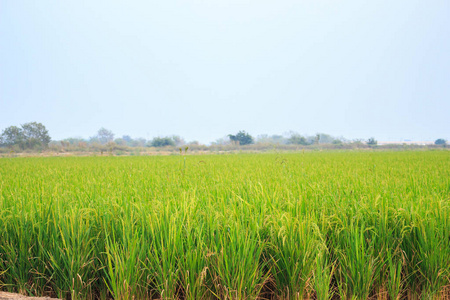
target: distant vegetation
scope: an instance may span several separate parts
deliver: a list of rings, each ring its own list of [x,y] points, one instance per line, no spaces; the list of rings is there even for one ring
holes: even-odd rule
[[[101,127],[96,134],[87,139],[79,137],[72,137],[57,141],[51,141],[48,131],[42,123],[31,122],[21,125],[21,127],[13,126],[4,129],[0,137],[0,153],[49,151],[58,153],[71,152],[77,152],[84,153],[93,152],[121,154],[137,154],[149,152],[177,152],[180,147],[189,146],[190,151],[231,151],[235,150],[264,151],[276,148],[280,150],[315,149],[344,149],[367,148],[406,148],[403,144],[379,146],[377,140],[373,137],[366,140],[357,139],[351,140],[322,133],[318,133],[314,135],[303,135],[292,131],[281,135],[277,134],[273,135],[262,134],[255,137],[243,130],[216,140],[208,146],[195,141],[186,142],[183,138],[177,135],[165,136],[158,136],[148,140],[144,138],[133,138],[129,135],[117,137],[111,130]],[[439,147],[446,147],[446,139],[437,139],[434,144]],[[408,145],[409,148],[421,146]]]
[[[369,138],[367,142],[368,145],[373,146],[377,145],[378,142],[374,139],[376,138],[371,137],[373,138]]]
[[[253,144],[254,142],[254,140],[252,136],[246,132],[244,131],[240,131],[235,135],[229,134],[228,136],[230,140],[238,145],[246,145]]]
[[[176,146],[180,146],[185,144],[184,140],[177,136],[172,136],[170,137],[156,137],[147,143],[148,146],[153,147],[157,147]]]
[[[437,139],[435,142],[436,145],[446,145],[447,141],[446,140],[441,138],[442,139]]]
[[[4,129],[0,137],[0,145],[4,147],[9,147],[13,149],[19,150],[30,149],[43,149],[47,147],[51,140],[47,130],[43,124],[35,122],[31,122],[20,125],[22,127],[12,126]]]

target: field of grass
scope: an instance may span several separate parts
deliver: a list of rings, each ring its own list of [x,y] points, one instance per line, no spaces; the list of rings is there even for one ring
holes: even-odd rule
[[[147,157],[0,158],[0,289],[31,295],[50,295],[68,299],[217,299],[400,299],[446,299],[450,293],[450,151],[412,151],[405,152],[326,152]]]

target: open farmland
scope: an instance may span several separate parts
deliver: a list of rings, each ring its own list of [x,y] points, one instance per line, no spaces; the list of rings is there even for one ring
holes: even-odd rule
[[[448,299],[450,291],[450,151],[420,151],[414,152],[327,152],[218,155],[149,157],[0,158],[0,290],[40,296],[48,295],[69,299],[137,299],[152,298],[175,299],[253,299],[257,298],[290,299],[370,299]]]

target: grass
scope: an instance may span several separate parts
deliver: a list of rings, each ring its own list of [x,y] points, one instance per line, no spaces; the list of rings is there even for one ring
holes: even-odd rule
[[[0,286],[2,290],[30,295],[47,295],[70,299],[308,299],[447,299],[450,283],[450,153],[446,151],[348,152],[322,152],[149,157],[0,158]]]

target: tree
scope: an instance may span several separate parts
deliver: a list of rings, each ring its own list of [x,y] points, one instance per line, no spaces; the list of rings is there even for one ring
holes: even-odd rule
[[[319,139],[318,143],[323,144],[332,144],[334,140],[334,139],[331,135],[323,133],[319,133],[318,135]]]
[[[446,145],[447,141],[445,139],[439,138],[441,139],[437,139],[435,142],[435,145]]]
[[[158,147],[171,146],[175,146],[176,144],[174,140],[170,137],[156,137],[150,142],[150,146],[153,147]]]
[[[22,128],[23,134],[27,148],[33,148],[37,146],[47,147],[51,140],[51,138],[48,133],[48,131],[42,123],[32,122],[24,124],[23,123]]]
[[[1,136],[1,144],[5,146],[18,146],[22,149],[29,148],[33,148],[37,146],[43,147],[47,147],[51,140],[51,138],[48,133],[48,131],[43,124],[35,122],[31,122],[23,124],[20,128],[16,126],[10,126],[4,130]]]
[[[10,126],[3,130],[1,137],[1,144],[4,146],[10,146],[17,145],[22,148],[25,146],[25,140],[22,129],[16,126]]]
[[[181,146],[186,144],[185,140],[181,137],[177,135],[174,135],[170,138],[175,142],[176,146]]]
[[[294,132],[288,140],[288,144],[303,145],[308,145],[308,142],[305,137],[304,137],[299,134],[295,133]]]
[[[253,137],[244,131],[240,131],[235,135],[233,135],[229,134],[228,136],[230,139],[232,141],[239,144],[240,145],[244,145],[253,144],[254,142]]]
[[[81,143],[86,143],[86,140],[82,139],[84,138],[78,137],[69,137],[71,138],[67,138],[63,140],[61,140],[69,144],[74,145],[79,145]]]
[[[126,141],[122,138],[116,138],[114,141],[114,143],[121,146],[125,146],[127,145]]]
[[[131,146],[134,147],[145,147],[145,146],[147,142],[147,140],[143,138],[135,138],[137,139],[133,139],[132,144]]]
[[[374,137],[372,137],[367,140],[367,145],[372,146],[378,145],[377,144],[377,139],[376,141]]]
[[[91,142],[93,142],[97,141],[102,144],[106,144],[114,140],[114,133],[111,131],[103,127],[99,129],[96,136],[90,138]]]
[[[262,134],[262,135],[257,136],[256,141],[258,143],[277,144],[284,144],[288,143],[287,139],[282,135],[279,135],[275,134],[270,136],[266,134]]]
[[[132,140],[131,136],[127,135],[123,135],[122,138],[122,139],[125,143],[126,145],[131,146],[133,142],[133,138]]]

